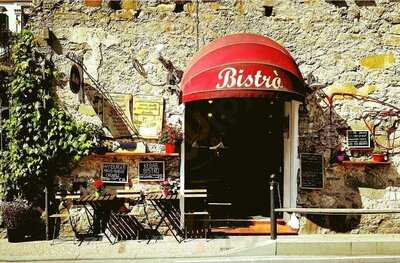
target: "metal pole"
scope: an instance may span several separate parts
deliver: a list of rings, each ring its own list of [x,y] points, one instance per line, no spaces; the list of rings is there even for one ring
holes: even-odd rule
[[[45,217],[46,229],[46,240],[49,240],[49,216],[48,212],[49,214],[48,203],[48,189],[46,185],[45,190],[45,211],[46,219]]]
[[[275,179],[275,174],[271,174],[270,177],[270,215],[271,231],[270,236],[271,240],[276,240],[277,236],[277,223],[275,211],[275,188],[276,184]]]

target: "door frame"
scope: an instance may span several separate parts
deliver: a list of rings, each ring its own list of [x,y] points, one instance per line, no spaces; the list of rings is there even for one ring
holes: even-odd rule
[[[288,129],[284,132],[283,145],[283,207],[297,207],[298,183],[297,177],[298,179],[300,168],[300,162],[298,150],[299,146],[299,107],[301,102],[293,100],[284,102],[284,115],[288,122]],[[180,195],[181,227],[184,227],[185,211],[184,193],[185,189],[185,137],[181,144],[180,180],[181,185],[180,190]],[[290,217],[288,213],[284,213],[284,218],[285,222],[288,222]],[[186,108],[184,104],[183,115],[184,120],[185,120]],[[183,122],[183,129],[185,129],[185,121]]]
[[[288,130],[284,134],[284,155],[283,166],[284,164],[283,174],[284,178],[283,183],[284,183],[283,204],[284,207],[297,207],[297,198],[298,190],[297,179],[299,174],[300,168],[300,162],[298,150],[299,146],[299,107],[301,102],[292,100],[285,102],[285,118],[288,122]],[[289,222],[289,214],[284,213],[284,218],[285,222]]]

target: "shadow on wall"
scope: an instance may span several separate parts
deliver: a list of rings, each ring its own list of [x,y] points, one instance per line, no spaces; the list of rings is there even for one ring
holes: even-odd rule
[[[323,153],[325,157],[325,180],[323,189],[303,189],[299,187],[298,207],[333,208],[372,208],[376,209],[396,207],[395,201],[390,201],[387,193],[377,197],[373,195],[366,196],[365,192],[373,192],[377,189],[383,189],[400,186],[400,176],[396,168],[392,165],[344,165],[335,161],[335,149],[345,140],[346,130],[351,128],[346,121],[337,114],[319,106],[317,98],[312,96],[306,100],[306,106],[300,113],[300,152]],[[338,216],[310,215],[302,219],[300,233],[306,233],[353,232],[358,233],[360,229],[364,232],[379,232],[381,220],[375,220],[375,227],[369,227],[372,221],[378,217],[390,220],[395,218],[391,215],[342,215]],[[360,187],[372,190],[360,192]],[[400,230],[393,229],[393,232],[400,232]],[[378,190],[383,193],[388,190]]]

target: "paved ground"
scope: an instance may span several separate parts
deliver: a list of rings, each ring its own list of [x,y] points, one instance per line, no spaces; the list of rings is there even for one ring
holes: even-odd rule
[[[276,241],[271,241],[267,236],[256,236],[228,237],[223,239],[199,240],[189,240],[179,244],[172,238],[168,237],[162,240],[153,241],[149,244],[145,241],[126,241],[111,245],[105,241],[91,241],[85,242],[79,247],[71,241],[59,241],[53,246],[50,241],[41,241],[12,244],[0,239],[0,261],[43,262],[70,262],[71,260],[85,262],[102,262],[106,261],[115,262],[161,262],[165,263],[172,262],[188,263],[195,262],[322,262],[400,262],[400,235],[308,235],[306,236],[279,236]]]

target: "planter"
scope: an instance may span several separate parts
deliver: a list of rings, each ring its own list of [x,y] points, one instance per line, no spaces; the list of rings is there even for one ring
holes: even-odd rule
[[[336,156],[336,161],[338,162],[342,162],[344,161],[346,156],[344,152],[338,152]]]
[[[102,3],[102,0],[85,0],[85,5],[89,7],[101,7]]]
[[[13,243],[21,242],[24,241],[25,237],[25,234],[22,228],[12,229],[7,228],[7,234],[8,242]]]
[[[372,154],[372,160],[375,162],[385,162],[385,155],[383,154]]]
[[[165,144],[165,151],[167,154],[174,153],[175,153],[176,149],[176,148],[175,144],[172,144],[169,143]]]

